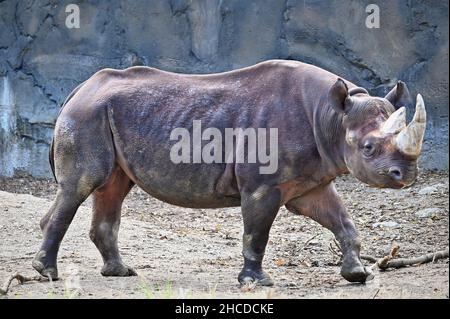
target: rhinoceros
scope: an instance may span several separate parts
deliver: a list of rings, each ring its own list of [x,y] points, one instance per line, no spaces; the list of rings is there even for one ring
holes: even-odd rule
[[[405,82],[398,81],[385,97],[370,96],[367,90],[325,70],[312,65],[290,60],[270,60],[249,67],[222,73],[200,75],[172,73],[149,67],[137,66],[122,70],[102,69],[76,88],[65,101],[56,122],[50,154],[50,162],[58,187],[56,197],[49,211],[39,222],[44,235],[42,245],[31,265],[41,274],[57,280],[57,255],[60,244],[80,204],[93,194],[93,215],[90,237],[100,252],[104,262],[101,272],[103,276],[131,276],[137,273],[122,261],[118,248],[118,237],[122,202],[134,185],[160,200],[177,206],[197,208],[241,207],[243,222],[243,268],[237,277],[240,283],[255,282],[262,285],[273,285],[273,280],[261,267],[272,224],[279,210],[283,205],[291,212],[309,217],[331,231],[339,242],[343,253],[341,275],[350,282],[364,282],[374,277],[360,260],[360,242],[357,231],[334,186],[335,177],[350,173],[363,182],[375,187],[402,188],[411,185],[416,178],[426,123],[426,113],[423,98],[417,95],[414,119],[407,125],[405,108],[413,102]],[[229,161],[195,162],[174,162],[170,157],[174,144],[172,132],[180,127],[192,133],[194,121],[200,121],[203,128],[212,128],[222,133],[228,128],[250,128],[277,129],[277,168],[272,172],[261,174],[262,163]],[[235,148],[238,152],[247,143],[239,143]]]

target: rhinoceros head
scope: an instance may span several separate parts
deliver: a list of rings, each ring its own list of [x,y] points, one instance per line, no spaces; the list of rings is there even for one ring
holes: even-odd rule
[[[406,85],[399,81],[395,87],[383,98],[371,97],[364,89],[356,88],[349,90],[343,80],[339,79],[331,89],[329,95],[329,100],[332,107],[339,112],[343,113],[343,124],[345,131],[344,157],[348,170],[360,180],[373,186],[380,187],[400,188],[411,185],[415,181],[417,174],[417,160],[420,154],[426,125],[426,113],[424,101],[421,95],[417,95],[415,113],[411,122],[407,125],[406,118],[406,105],[412,104],[412,100]]]

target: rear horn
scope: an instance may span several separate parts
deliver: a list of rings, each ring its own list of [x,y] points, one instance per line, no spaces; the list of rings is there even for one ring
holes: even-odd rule
[[[406,128],[406,111],[405,107],[401,107],[393,113],[390,116],[383,124],[381,128],[381,132],[385,134],[397,134]]]

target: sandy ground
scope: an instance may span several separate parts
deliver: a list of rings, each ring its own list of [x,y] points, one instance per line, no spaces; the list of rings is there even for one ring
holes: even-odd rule
[[[377,271],[375,279],[364,285],[350,284],[339,276],[339,259],[328,250],[334,235],[310,219],[281,210],[273,226],[264,264],[277,283],[271,288],[241,289],[236,281],[241,265],[241,243],[242,223],[239,209],[194,210],[172,206],[152,198],[135,187],[124,203],[119,243],[124,262],[138,270],[139,276],[126,278],[106,278],[99,275],[102,264],[100,255],[88,236],[90,221],[90,199],[80,208],[62,244],[59,257],[60,280],[52,283],[29,283],[20,285],[15,282],[6,298],[251,298],[449,298],[449,270],[448,259],[432,263],[382,272]],[[448,248],[449,239],[448,174],[427,173],[421,176],[413,187],[402,190],[374,189],[362,184],[351,177],[339,178],[337,187],[360,232],[364,253],[379,257],[386,255],[395,241],[400,247],[399,257],[412,257]],[[30,264],[39,247],[42,236],[39,227],[39,220],[48,210],[57,186],[51,181],[23,177],[11,179],[0,178],[0,283],[14,270],[26,275],[36,275]]]

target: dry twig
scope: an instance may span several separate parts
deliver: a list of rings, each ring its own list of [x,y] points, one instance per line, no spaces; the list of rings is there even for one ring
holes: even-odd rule
[[[432,253],[427,254],[416,257],[408,258],[400,258],[394,259],[387,261],[385,265],[383,265],[384,268],[380,266],[380,269],[394,268],[401,268],[407,266],[419,265],[424,263],[433,262],[438,261],[436,260],[442,259],[449,258],[449,250],[448,248],[445,250],[439,251]]]
[[[375,299],[377,296],[380,290],[380,288],[378,288],[375,293],[372,297],[372,299]]]
[[[304,244],[302,248],[302,250],[306,248],[309,243],[317,237],[318,237],[319,233],[316,234],[307,240]]]
[[[380,270],[385,270],[389,268],[398,268],[423,264],[423,263],[434,262],[441,259],[449,258],[449,249],[427,254],[416,257],[408,258],[395,258],[400,248],[397,244],[394,244],[389,254],[381,258],[377,258],[369,255],[360,255],[360,258],[367,261],[374,263],[372,267],[377,266]],[[341,259],[342,257],[342,252],[338,243],[335,239],[334,242],[329,244],[329,249],[333,254],[337,256]]]
[[[8,277],[8,278],[0,289],[0,295],[6,295],[8,292],[12,282],[15,278],[20,284],[26,283],[24,282],[36,281],[40,282],[49,280],[48,278],[44,277],[38,275],[33,277],[27,277],[20,274],[16,272]]]
[[[377,263],[376,263],[379,268],[384,270],[388,268],[387,266],[389,262],[390,261],[396,256],[399,250],[399,248],[398,244],[394,243],[389,254],[390,255],[385,256],[377,261]]]
[[[331,253],[339,258],[339,260],[337,261],[338,265],[341,261],[342,263],[342,255],[341,248],[339,244],[335,238],[334,241],[329,243],[329,245],[328,247]]]

